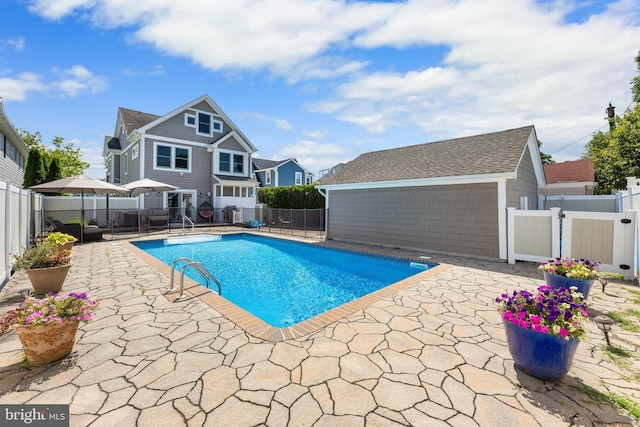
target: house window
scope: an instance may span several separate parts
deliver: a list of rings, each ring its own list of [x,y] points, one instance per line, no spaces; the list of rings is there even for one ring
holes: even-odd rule
[[[185,113],[185,126],[196,128],[196,134],[208,136],[212,136],[213,132],[222,133],[223,131],[223,122],[219,120],[214,119],[212,114],[203,112],[198,112],[196,113]]]
[[[234,160],[234,166],[233,164],[234,170],[233,168],[234,173],[243,173],[244,171],[244,166],[243,168],[244,162],[244,157],[241,155],[235,155],[233,156]]]
[[[132,160],[135,160],[139,155],[139,145],[137,144],[136,143],[132,149]]]
[[[301,185],[302,183],[302,172],[295,172],[295,185]]]
[[[224,172],[229,172],[231,171],[230,166],[230,154],[228,153],[220,153],[219,171]]]
[[[211,118],[210,114],[198,113],[198,124],[197,133],[203,135],[211,136]]]
[[[306,184],[308,185],[312,184],[312,179],[310,175],[308,176],[306,176],[305,181]]]
[[[185,171],[190,171],[190,163],[191,155],[190,157],[191,148],[162,144],[155,144],[154,148],[155,150],[155,162],[154,169],[161,169],[178,170]]]
[[[265,174],[265,184],[267,185],[271,185],[271,171],[266,171]]]

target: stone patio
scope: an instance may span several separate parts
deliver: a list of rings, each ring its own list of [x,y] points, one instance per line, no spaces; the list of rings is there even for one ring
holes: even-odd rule
[[[246,332],[196,295],[178,303],[161,291],[169,285],[168,276],[136,255],[127,241],[104,241],[74,246],[73,266],[63,291],[87,291],[102,300],[97,319],[80,327],[73,353],[61,361],[40,368],[22,368],[21,345],[14,331],[0,337],[0,403],[70,404],[71,426],[257,426],[603,426],[640,425],[636,420],[608,402],[596,402],[584,391],[588,388],[625,397],[640,405],[640,338],[614,324],[612,344],[633,354],[622,363],[614,363],[605,351],[603,336],[592,321],[588,324],[588,337],[580,345],[570,373],[560,382],[543,382],[515,369],[493,299],[501,293],[523,288],[534,289],[542,283],[542,275],[532,263],[507,264],[489,261],[328,242],[322,243],[410,258],[425,255],[449,266],[413,285],[371,303],[302,337],[271,341]],[[615,310],[640,309],[638,286],[628,282],[611,282],[604,293],[596,283],[590,297],[593,315]],[[25,274],[17,273],[0,294],[0,313],[16,305],[30,286]]]

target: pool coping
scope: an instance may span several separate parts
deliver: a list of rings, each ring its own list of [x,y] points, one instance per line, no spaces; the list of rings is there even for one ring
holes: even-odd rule
[[[228,300],[188,277],[184,276],[184,294],[187,298],[176,301],[178,292],[166,292],[162,294],[171,302],[186,302],[193,298],[197,298],[215,310],[252,336],[271,342],[277,342],[304,337],[371,305],[383,299],[391,296],[420,282],[436,275],[450,268],[449,264],[440,263],[424,271],[375,291],[291,326],[282,328],[275,327],[267,323]],[[125,248],[168,277],[171,277],[171,267],[136,246],[130,242],[126,242]],[[178,281],[178,273],[174,279]],[[273,238],[279,237],[269,236]]]

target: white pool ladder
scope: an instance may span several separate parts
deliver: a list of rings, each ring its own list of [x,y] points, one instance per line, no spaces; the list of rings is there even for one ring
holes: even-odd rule
[[[184,215],[182,217],[182,230],[183,228],[182,234],[186,234],[187,230],[185,226],[187,222],[190,223],[192,233],[195,229],[195,224],[188,216]]]
[[[164,293],[170,293],[178,291],[175,286],[174,279],[175,268],[178,263],[185,262],[186,264],[181,268],[180,293],[174,301],[178,301],[189,297],[184,294],[184,279],[185,271],[190,267],[197,271],[206,281],[206,285],[208,289],[211,289],[210,285],[210,281],[216,284],[218,293],[218,295],[221,295],[221,286],[218,280],[203,266],[199,263],[191,260],[185,257],[181,257],[172,263],[171,271],[170,288]]]

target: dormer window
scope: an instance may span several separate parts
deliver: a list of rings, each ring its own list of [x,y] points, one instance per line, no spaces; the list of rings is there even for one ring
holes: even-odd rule
[[[185,126],[196,128],[196,135],[212,136],[214,132],[219,133],[223,133],[223,122],[214,118],[213,114],[198,111],[194,113],[185,113]]]

